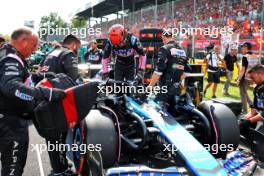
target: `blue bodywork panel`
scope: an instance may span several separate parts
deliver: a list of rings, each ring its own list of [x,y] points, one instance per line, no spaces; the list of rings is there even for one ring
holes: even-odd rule
[[[195,175],[200,176],[227,176],[228,174],[216,159],[204,148],[202,144],[198,141],[183,127],[169,114],[161,110],[158,105],[154,101],[150,101],[142,106],[140,105],[131,98],[127,96],[128,104],[128,109],[132,110],[141,116],[145,119],[150,119],[154,122],[154,126],[158,128],[161,132],[161,136],[168,141],[171,145],[171,149],[176,150],[186,162],[187,166]]]

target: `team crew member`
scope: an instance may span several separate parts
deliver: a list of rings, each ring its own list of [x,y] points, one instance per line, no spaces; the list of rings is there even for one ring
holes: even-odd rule
[[[103,56],[103,52],[102,50],[97,48],[97,42],[96,40],[92,40],[90,43],[90,47],[87,52],[84,57],[85,57],[87,63],[96,64],[101,64],[102,60],[101,62]]]
[[[108,66],[110,58],[110,55],[113,54],[116,56],[115,70],[114,77],[115,75],[115,80],[124,81],[124,80],[129,81],[133,81],[135,76],[135,63],[134,56],[136,51],[139,56],[139,70],[142,70],[141,71],[145,69],[145,63],[146,57],[143,48],[140,43],[137,37],[136,37],[132,34],[127,32],[123,25],[117,24],[115,24],[110,28],[109,33],[109,39],[106,44],[104,51],[104,55],[102,61],[103,67],[103,71],[105,75],[108,73]]]
[[[212,98],[216,98],[217,85],[220,83],[220,75],[218,63],[220,61],[222,62],[225,68],[226,68],[225,63],[222,56],[220,54],[220,47],[217,45],[215,45],[212,52],[211,52],[207,55],[205,60],[204,61],[206,65],[206,69],[208,72],[208,83],[204,91],[204,96],[205,96],[208,89],[209,88],[213,85],[213,93]]]
[[[264,125],[263,127],[264,119],[264,70],[264,66],[262,65],[255,65],[255,66],[250,69],[249,68],[248,74],[249,76],[256,85],[253,92],[254,92],[254,100],[253,104],[249,105],[251,106],[251,112],[246,115],[245,116],[240,122],[240,131],[242,135],[250,140],[252,140],[249,130],[250,127],[253,128],[263,134],[264,134]],[[263,160],[263,148],[264,142],[263,138],[258,140],[260,140],[257,147],[262,152],[258,152],[262,157],[261,159]]]
[[[70,77],[74,80],[77,80],[78,76],[78,69],[77,65],[78,61],[77,59],[77,55],[78,47],[79,49],[81,43],[79,39],[73,35],[69,35],[64,38],[63,42],[63,46],[57,48],[47,55],[46,59],[40,64],[40,69],[38,69],[42,72],[64,73]]]
[[[154,73],[152,76],[149,86],[151,88],[156,85],[156,84],[159,80],[159,86],[167,86],[167,93],[159,93],[157,96],[157,101],[161,102],[165,107],[172,102],[175,96],[175,95],[180,93],[180,88],[178,83],[186,77],[185,72],[186,71],[188,71],[186,54],[184,50],[175,42],[174,42],[172,37],[172,33],[168,31],[164,31],[162,37],[163,41],[165,45],[160,48],[158,55],[158,59]]]
[[[80,46],[80,40],[76,37],[72,35],[67,35],[63,41],[63,46],[59,47],[58,47],[47,56],[42,65],[41,70],[43,72],[48,72],[46,71],[57,73],[63,73],[67,75],[76,81],[78,77],[77,56],[77,51]],[[66,151],[48,151],[49,156],[51,164],[51,166],[53,169],[53,175],[74,175],[68,165],[68,161],[66,157]],[[54,145],[61,144],[65,144],[66,142],[67,132],[61,134],[57,137],[50,137],[46,138],[46,142],[51,144]]]
[[[240,68],[236,54],[237,54],[237,50],[236,46],[231,46],[230,53],[225,56],[224,59],[226,66],[227,69],[226,70],[227,74],[226,72],[226,81],[224,85],[223,91],[222,91],[224,95],[229,95],[228,91],[230,84],[231,80],[232,82],[234,67],[234,65],[235,63],[239,71]]]
[[[239,84],[240,93],[242,104],[242,114],[246,114],[247,112],[247,102],[249,105],[252,104],[252,101],[249,96],[247,92],[249,84],[249,80],[246,77],[247,70],[251,68],[258,63],[258,61],[257,57],[254,56],[251,51],[250,51],[252,47],[250,43],[246,42],[242,45],[241,51],[243,55],[242,60],[242,67],[240,70],[239,75],[237,81],[238,86]]]
[[[30,113],[33,112],[33,108],[35,100],[44,100],[57,101],[61,99],[65,96],[65,92],[63,90],[40,87],[36,88],[30,86],[30,76],[27,63],[25,59],[29,57],[37,48],[38,44],[38,37],[29,30],[30,29],[22,28],[14,31],[11,36],[11,43],[3,46],[0,50],[0,128],[0,147],[2,168],[1,175],[5,176],[10,175],[21,176],[26,162],[28,146],[28,127],[27,123],[23,118]]]
[[[90,43],[90,46],[88,50],[85,54],[84,57],[86,62],[90,64],[101,64],[102,62],[103,52],[102,50],[97,48],[97,42],[96,40],[92,40]],[[97,69],[93,69],[91,68],[88,73],[90,78],[96,77],[94,76],[96,75],[98,71]]]

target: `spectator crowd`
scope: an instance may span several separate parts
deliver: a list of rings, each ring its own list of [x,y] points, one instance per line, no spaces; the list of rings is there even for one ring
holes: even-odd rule
[[[220,28],[224,26],[229,26],[233,28],[235,32],[239,33],[241,39],[252,39],[255,33],[259,33],[260,29],[260,16],[262,4],[261,0],[216,0],[212,1],[208,0],[199,0],[195,1],[195,5],[193,0],[188,0],[184,1],[174,1],[170,2],[160,5],[156,8],[155,6],[145,8],[138,11],[127,14],[124,18],[124,24],[134,33],[138,33],[141,28],[155,27],[159,28],[170,27],[179,27],[180,24],[185,27],[189,27],[204,28],[215,26]],[[100,23],[94,26],[102,28],[102,37],[106,37],[109,26],[114,24],[123,22],[123,18],[119,18],[114,20]],[[196,39],[209,39],[204,36],[196,36]]]

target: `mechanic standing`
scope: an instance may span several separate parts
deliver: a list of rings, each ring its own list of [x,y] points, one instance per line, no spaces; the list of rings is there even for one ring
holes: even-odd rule
[[[73,35],[69,35],[64,38],[63,42],[63,46],[58,47],[47,55],[40,65],[40,69],[38,69],[42,72],[53,72],[57,74],[60,73],[64,73],[70,77],[75,81],[78,79],[78,68],[77,64],[78,64],[77,54],[78,48],[79,48],[81,43],[79,39]]]
[[[56,101],[60,100],[66,95],[63,90],[40,87],[36,88],[30,86],[31,81],[27,63],[25,59],[29,57],[37,48],[38,44],[38,37],[26,28],[21,28],[14,31],[11,36],[11,43],[3,46],[0,50],[0,148],[2,168],[1,173],[2,176],[12,175],[17,176],[21,176],[26,162],[29,138],[28,135],[28,126],[27,122],[24,118],[29,118],[29,114],[33,113],[34,104],[35,100],[43,101],[42,100]]]
[[[84,57],[86,62],[90,64],[101,64],[102,62],[103,52],[102,50],[97,48],[97,42],[96,40],[92,40],[90,43],[90,46],[88,50],[85,54]],[[89,69],[89,77],[92,78],[95,76],[98,71],[97,69]]]
[[[252,47],[251,43],[247,42],[245,42],[241,47],[241,51],[243,55],[242,60],[242,67],[240,70],[237,80],[237,84],[239,85],[240,93],[242,104],[242,110],[241,114],[245,114],[248,112],[247,109],[247,104],[252,104],[252,101],[249,96],[247,92],[249,85],[249,81],[247,77],[246,79],[246,74],[248,70],[249,69],[258,63],[258,58],[253,55],[251,51],[250,51]]]
[[[225,83],[222,91],[223,95],[229,95],[228,90],[233,77],[234,66],[235,62],[238,70],[239,72],[240,68],[237,57],[236,54],[237,56],[237,50],[236,46],[231,46],[230,51],[227,55],[225,55],[224,59],[226,66],[227,70],[226,68],[226,81]]]
[[[166,108],[169,106],[174,99],[175,95],[180,94],[180,86],[179,84],[186,76],[185,72],[189,71],[188,68],[188,62],[185,51],[174,41],[172,37],[172,33],[169,31],[164,31],[162,36],[163,42],[165,45],[161,47],[158,53],[158,60],[156,65],[155,70],[152,76],[150,83],[148,87],[153,90],[153,88],[159,80],[159,84],[160,88],[164,86],[168,87],[167,88],[167,93],[158,93],[156,101],[157,100],[158,101]]]
[[[104,55],[102,60],[103,68],[104,75],[107,75],[108,71],[108,67],[110,59],[110,55],[113,53],[116,57],[116,61],[114,70],[114,74],[115,80],[122,81],[126,80],[127,81],[133,81],[135,77],[135,73],[136,67],[134,56],[135,56],[135,51],[139,56],[139,71],[141,72],[145,69],[145,65],[146,57],[143,48],[140,43],[137,37],[130,33],[128,33],[127,29],[125,29],[123,25],[119,24],[114,24],[109,30],[109,40],[108,40],[104,49]]]
[[[225,63],[222,56],[220,54],[220,46],[216,45],[215,45],[212,52],[209,52],[209,53],[206,57],[204,61],[204,62],[206,65],[206,69],[208,72],[208,83],[205,88],[204,92],[204,96],[205,96],[208,89],[209,88],[213,85],[213,93],[212,98],[216,98],[217,85],[220,83],[220,72],[218,64],[219,61],[221,61],[224,66],[224,68],[226,68]]]
[[[85,54],[85,56],[84,56],[87,63],[94,64],[101,64],[103,55],[103,51],[102,50],[97,48],[97,42],[96,40],[92,40],[90,43],[90,46],[88,50]]]
[[[78,78],[77,55],[77,51],[81,44],[79,39],[73,35],[69,35],[64,38],[63,42],[63,46],[58,47],[50,53],[48,55],[41,66],[41,72],[46,72],[63,73],[67,75],[73,79],[75,82]],[[53,169],[51,175],[62,175],[60,176],[69,175],[74,175],[73,171],[69,168],[68,161],[66,157],[66,151],[61,150],[59,151],[53,150],[55,151],[48,151],[52,169]],[[50,143],[51,145],[66,144],[67,132],[61,134],[57,137],[47,137],[46,140],[46,144]]]

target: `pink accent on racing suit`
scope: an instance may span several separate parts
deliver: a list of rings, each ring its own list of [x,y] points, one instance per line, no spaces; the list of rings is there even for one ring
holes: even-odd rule
[[[107,58],[103,58],[102,61],[103,69],[103,73],[108,73],[109,59],[110,61],[109,57]]]
[[[146,61],[146,55],[142,55],[144,56],[140,55],[139,58],[139,69],[145,70],[143,69],[145,69]]]

